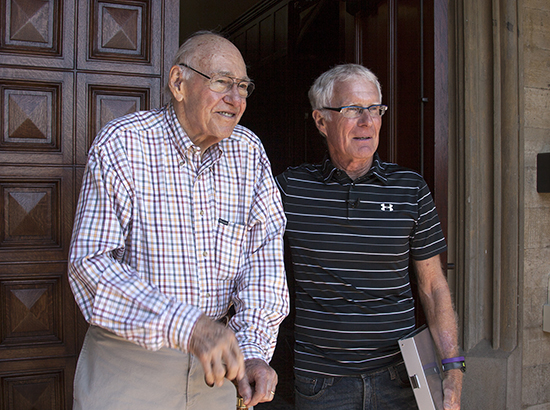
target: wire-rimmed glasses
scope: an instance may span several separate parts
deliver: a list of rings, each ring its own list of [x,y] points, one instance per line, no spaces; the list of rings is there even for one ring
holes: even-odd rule
[[[209,87],[212,91],[220,93],[225,93],[229,92],[232,88],[234,84],[237,84],[237,89],[240,96],[244,98],[248,98],[251,95],[255,88],[255,85],[252,81],[235,78],[222,74],[213,74],[211,77],[183,63],[179,63],[178,65],[185,67],[206,78],[209,80]]]

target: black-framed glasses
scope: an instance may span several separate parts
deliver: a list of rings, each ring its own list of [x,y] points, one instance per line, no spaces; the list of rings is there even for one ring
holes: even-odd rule
[[[212,91],[220,93],[225,93],[229,92],[232,88],[234,84],[237,84],[237,89],[241,97],[247,98],[251,95],[255,88],[255,84],[251,81],[230,77],[226,75],[222,74],[213,74],[211,77],[183,63],[179,63],[178,65],[185,67],[204,77],[209,80],[209,87]]]
[[[375,104],[367,107],[357,106],[353,105],[349,106],[337,107],[323,107],[323,109],[331,110],[338,112],[347,118],[357,118],[361,116],[366,109],[372,117],[375,118],[380,117],[384,115],[388,108],[386,105],[379,104]]]

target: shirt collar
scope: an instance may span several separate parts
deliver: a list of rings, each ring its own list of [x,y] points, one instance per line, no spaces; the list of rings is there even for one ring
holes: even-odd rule
[[[340,183],[348,181],[351,181],[350,177],[343,171],[335,167],[332,162],[329,155],[327,153],[321,164],[321,171],[324,181],[327,182],[332,181]],[[386,171],[386,164],[381,161],[377,151],[373,158],[373,164],[366,174],[356,179],[354,182],[363,182],[372,179],[377,179],[386,185],[388,179]]]
[[[179,121],[177,117],[172,103],[168,103],[165,117],[170,131],[172,131],[168,133],[168,136],[175,147],[179,154],[182,158],[186,158],[188,150],[192,149],[194,145],[184,130]]]

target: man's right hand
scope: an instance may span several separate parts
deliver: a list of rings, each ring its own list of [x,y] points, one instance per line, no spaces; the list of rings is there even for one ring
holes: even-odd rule
[[[202,315],[197,322],[192,332],[189,344],[189,351],[199,359],[204,369],[206,383],[210,386],[221,386],[226,378],[231,381],[244,379],[245,373],[245,368],[244,359],[239,347],[234,333],[228,328],[212,320],[205,315]]]

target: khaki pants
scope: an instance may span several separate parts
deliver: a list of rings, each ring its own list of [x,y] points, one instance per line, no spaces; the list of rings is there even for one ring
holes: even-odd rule
[[[87,333],[78,362],[74,384],[74,397],[73,410],[236,410],[236,388],[227,379],[222,387],[208,387],[204,380],[204,374],[201,364],[195,356],[171,349],[165,348],[155,351],[147,350],[99,327],[91,326]]]

